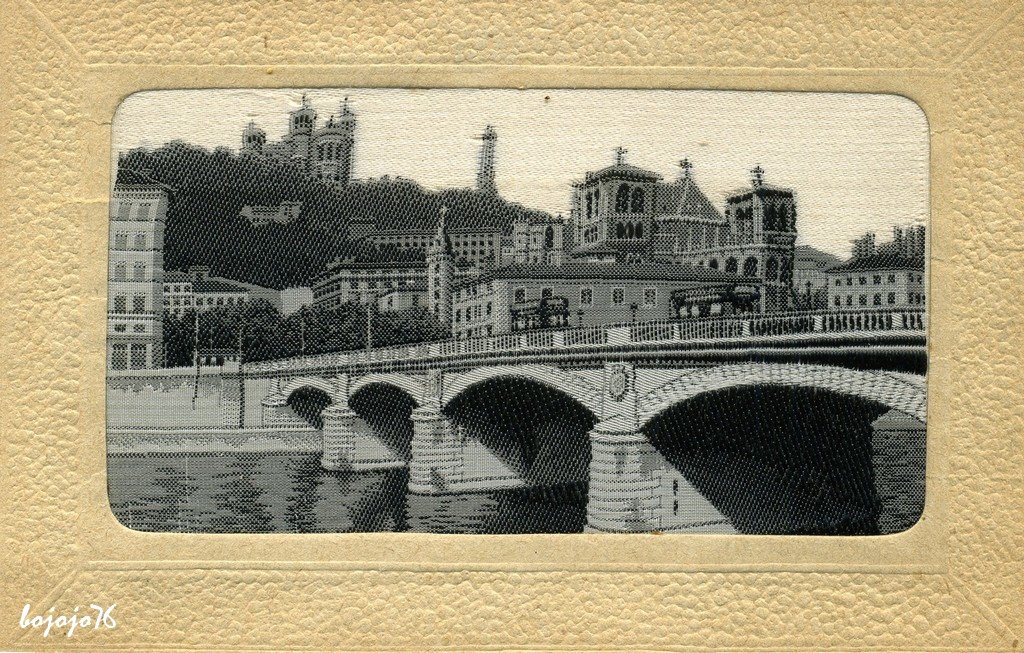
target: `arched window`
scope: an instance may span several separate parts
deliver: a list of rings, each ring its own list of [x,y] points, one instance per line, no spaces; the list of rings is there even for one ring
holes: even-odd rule
[[[719,268],[719,263],[717,259],[713,258],[712,258],[709,263],[709,268],[716,270],[720,269]]]
[[[629,211],[629,202],[630,190],[628,184],[621,184],[617,190],[615,202],[615,211],[621,213]]]
[[[792,259],[786,258],[782,260],[780,272],[780,280],[784,283],[790,283],[792,279],[792,273],[793,263]]]
[[[749,257],[744,261],[743,275],[746,277],[755,277],[758,273],[758,261],[756,257]]]
[[[767,260],[765,274],[767,280],[775,280],[778,276],[779,269],[778,262],[776,258],[772,257]]]
[[[593,197],[591,194],[587,194],[586,199],[586,213],[588,220],[592,217],[593,211]]]
[[[642,222],[636,224],[636,230],[635,232],[636,238],[643,238],[643,223]]]
[[[644,189],[637,187],[632,191],[631,210],[634,213],[642,213],[644,209]]]
[[[731,257],[726,260],[725,270],[727,273],[734,274],[737,272],[738,267],[738,263],[736,258]]]
[[[626,237],[626,230],[625,226],[622,222],[616,223],[616,238],[622,239]]]
[[[626,228],[626,237],[631,239],[634,238],[635,233],[634,231],[634,227],[633,223],[627,223]]]
[[[544,244],[545,248],[553,248],[554,244],[554,231],[553,227],[549,225],[545,231],[545,239]]]

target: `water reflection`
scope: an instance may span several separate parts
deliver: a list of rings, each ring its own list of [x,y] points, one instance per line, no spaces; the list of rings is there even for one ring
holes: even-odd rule
[[[129,528],[148,531],[239,533],[260,532],[355,532],[410,531],[453,533],[553,533],[582,532],[585,521],[586,489],[583,483],[550,488],[432,496],[412,495],[407,493],[408,475],[405,469],[355,473],[325,471],[316,454],[186,454],[112,455],[108,457],[108,489],[113,513]]]

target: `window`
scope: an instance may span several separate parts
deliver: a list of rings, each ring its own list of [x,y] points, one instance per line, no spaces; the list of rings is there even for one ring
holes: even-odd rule
[[[867,279],[865,276],[861,276],[860,278],[859,276],[859,284],[862,285],[866,285],[867,281]]]
[[[419,295],[413,295],[411,299],[411,302],[412,306],[419,306]]]
[[[128,235],[123,233],[115,234],[114,243],[114,248],[118,250],[127,250],[128,246]]]
[[[515,303],[524,303],[526,300],[526,288],[516,288],[514,292],[514,299]]]
[[[137,220],[146,221],[151,219],[152,203],[146,202],[138,205],[136,217]]]
[[[719,264],[718,260],[713,258],[709,262],[708,267],[711,269],[718,270],[719,268]]]
[[[888,292],[887,303],[891,305],[892,305],[896,303],[896,293],[894,292],[890,292],[889,294]]]
[[[631,202],[631,213],[642,213],[644,209],[644,201],[645,197],[643,189],[638,187],[633,190]],[[638,238],[642,236],[642,234],[638,234]]]
[[[124,324],[115,324],[114,327],[114,331],[118,333],[122,333],[126,332],[126,325]]]
[[[644,304],[645,308],[651,308],[657,305],[657,288],[645,288],[643,298],[644,296]]]
[[[852,281],[853,283],[852,277],[848,276],[846,279],[846,285],[848,286],[852,286]]]
[[[835,281],[835,286],[841,286],[841,281],[838,277]]]
[[[542,288],[541,295],[542,299],[552,298],[553,294],[553,289],[550,287]]]
[[[766,266],[766,279],[771,280],[777,279],[779,270],[778,266],[778,262],[776,258],[772,257],[768,259]]]
[[[146,305],[146,295],[137,294],[132,296],[132,313],[144,313]]]
[[[138,333],[144,333],[146,329],[144,324],[137,324],[133,326],[133,332]]]
[[[580,306],[592,306],[593,302],[593,288],[580,288],[580,297],[579,302]]]
[[[146,352],[147,346],[144,344],[132,344],[130,350],[130,367],[133,369],[141,369],[146,367]]]
[[[628,184],[621,184],[616,192],[615,207],[615,212],[622,213],[629,211],[629,206],[630,190]]]
[[[622,305],[624,302],[624,288],[613,288],[611,292],[611,298],[612,304],[617,305]]]
[[[487,302],[486,307],[486,313],[487,317],[492,315],[493,307],[491,302]]]
[[[455,314],[455,323],[457,324],[461,322],[461,309],[456,309]]]
[[[837,307],[841,306],[841,298],[838,296],[837,295],[834,299],[834,305]]]
[[[111,361],[111,368],[117,370],[123,370],[127,368],[128,358],[128,348],[127,344],[115,344],[112,346]]]
[[[882,304],[882,296],[880,293],[876,293],[873,297],[873,305],[876,306],[881,306]]]
[[[126,278],[126,263],[115,263],[113,277],[115,281],[124,281]]]
[[[896,281],[896,275],[894,274],[889,274],[888,277],[888,282],[891,283],[895,283]]]
[[[852,295],[847,295],[846,298],[846,306],[852,306]]]
[[[862,293],[859,297],[858,301],[859,305],[864,306],[868,305],[867,304],[867,295],[863,294]]]
[[[133,266],[133,281],[144,281],[146,278],[146,267],[145,263],[135,263]]]
[[[123,295],[117,295],[114,299],[114,312],[119,313],[127,313],[127,296]]]
[[[909,304],[913,304],[914,302],[914,293],[908,293],[907,298],[907,303]]]
[[[743,275],[747,277],[753,277],[757,276],[758,272],[758,260],[754,257],[750,257],[745,260],[744,264],[744,268]]]
[[[131,219],[131,214],[132,204],[127,201],[119,201],[117,208],[117,219],[123,221],[127,221]]]
[[[726,273],[735,274],[738,268],[738,264],[737,259],[731,257],[727,259],[725,269]]]
[[[147,246],[147,242],[145,234],[136,234],[134,238],[133,249],[138,250],[145,250]]]
[[[882,283],[882,276],[880,275],[873,275],[873,283],[874,285],[878,285]]]

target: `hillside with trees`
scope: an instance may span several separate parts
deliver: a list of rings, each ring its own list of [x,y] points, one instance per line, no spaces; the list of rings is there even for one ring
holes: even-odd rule
[[[210,265],[213,274],[274,288],[305,284],[337,257],[389,258],[397,253],[376,250],[350,236],[350,226],[357,223],[371,224],[374,229],[434,229],[441,205],[448,206],[450,227],[490,226],[507,229],[518,216],[548,217],[544,213],[533,211],[495,196],[468,189],[426,190],[413,181],[394,177],[353,182],[341,188],[311,177],[292,166],[256,157],[240,156],[223,147],[212,151],[176,140],[154,150],[135,149],[121,156],[118,168],[141,171],[174,189],[165,227],[165,270],[184,270],[193,265]],[[300,217],[292,223],[255,226],[239,214],[246,205],[276,205],[283,201],[302,201]]]

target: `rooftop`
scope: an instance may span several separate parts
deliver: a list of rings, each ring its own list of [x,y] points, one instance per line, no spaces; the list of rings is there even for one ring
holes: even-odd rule
[[[561,266],[516,264],[496,269],[477,278],[463,282],[457,287],[462,287],[495,279],[542,279],[565,280],[614,280],[626,282],[637,281],[674,281],[698,283],[751,283],[751,279],[717,270],[687,265],[676,265],[665,263],[617,263],[609,264],[571,261]]]
[[[906,270],[923,271],[925,267],[923,257],[915,258],[907,258],[898,253],[884,252],[870,256],[853,258],[841,264],[829,268],[825,271],[830,273],[852,271],[893,270]]]
[[[587,173],[585,182],[588,182],[605,178],[621,178],[642,180],[649,181],[660,181],[662,176],[651,171],[626,163],[617,163],[596,171]]]

